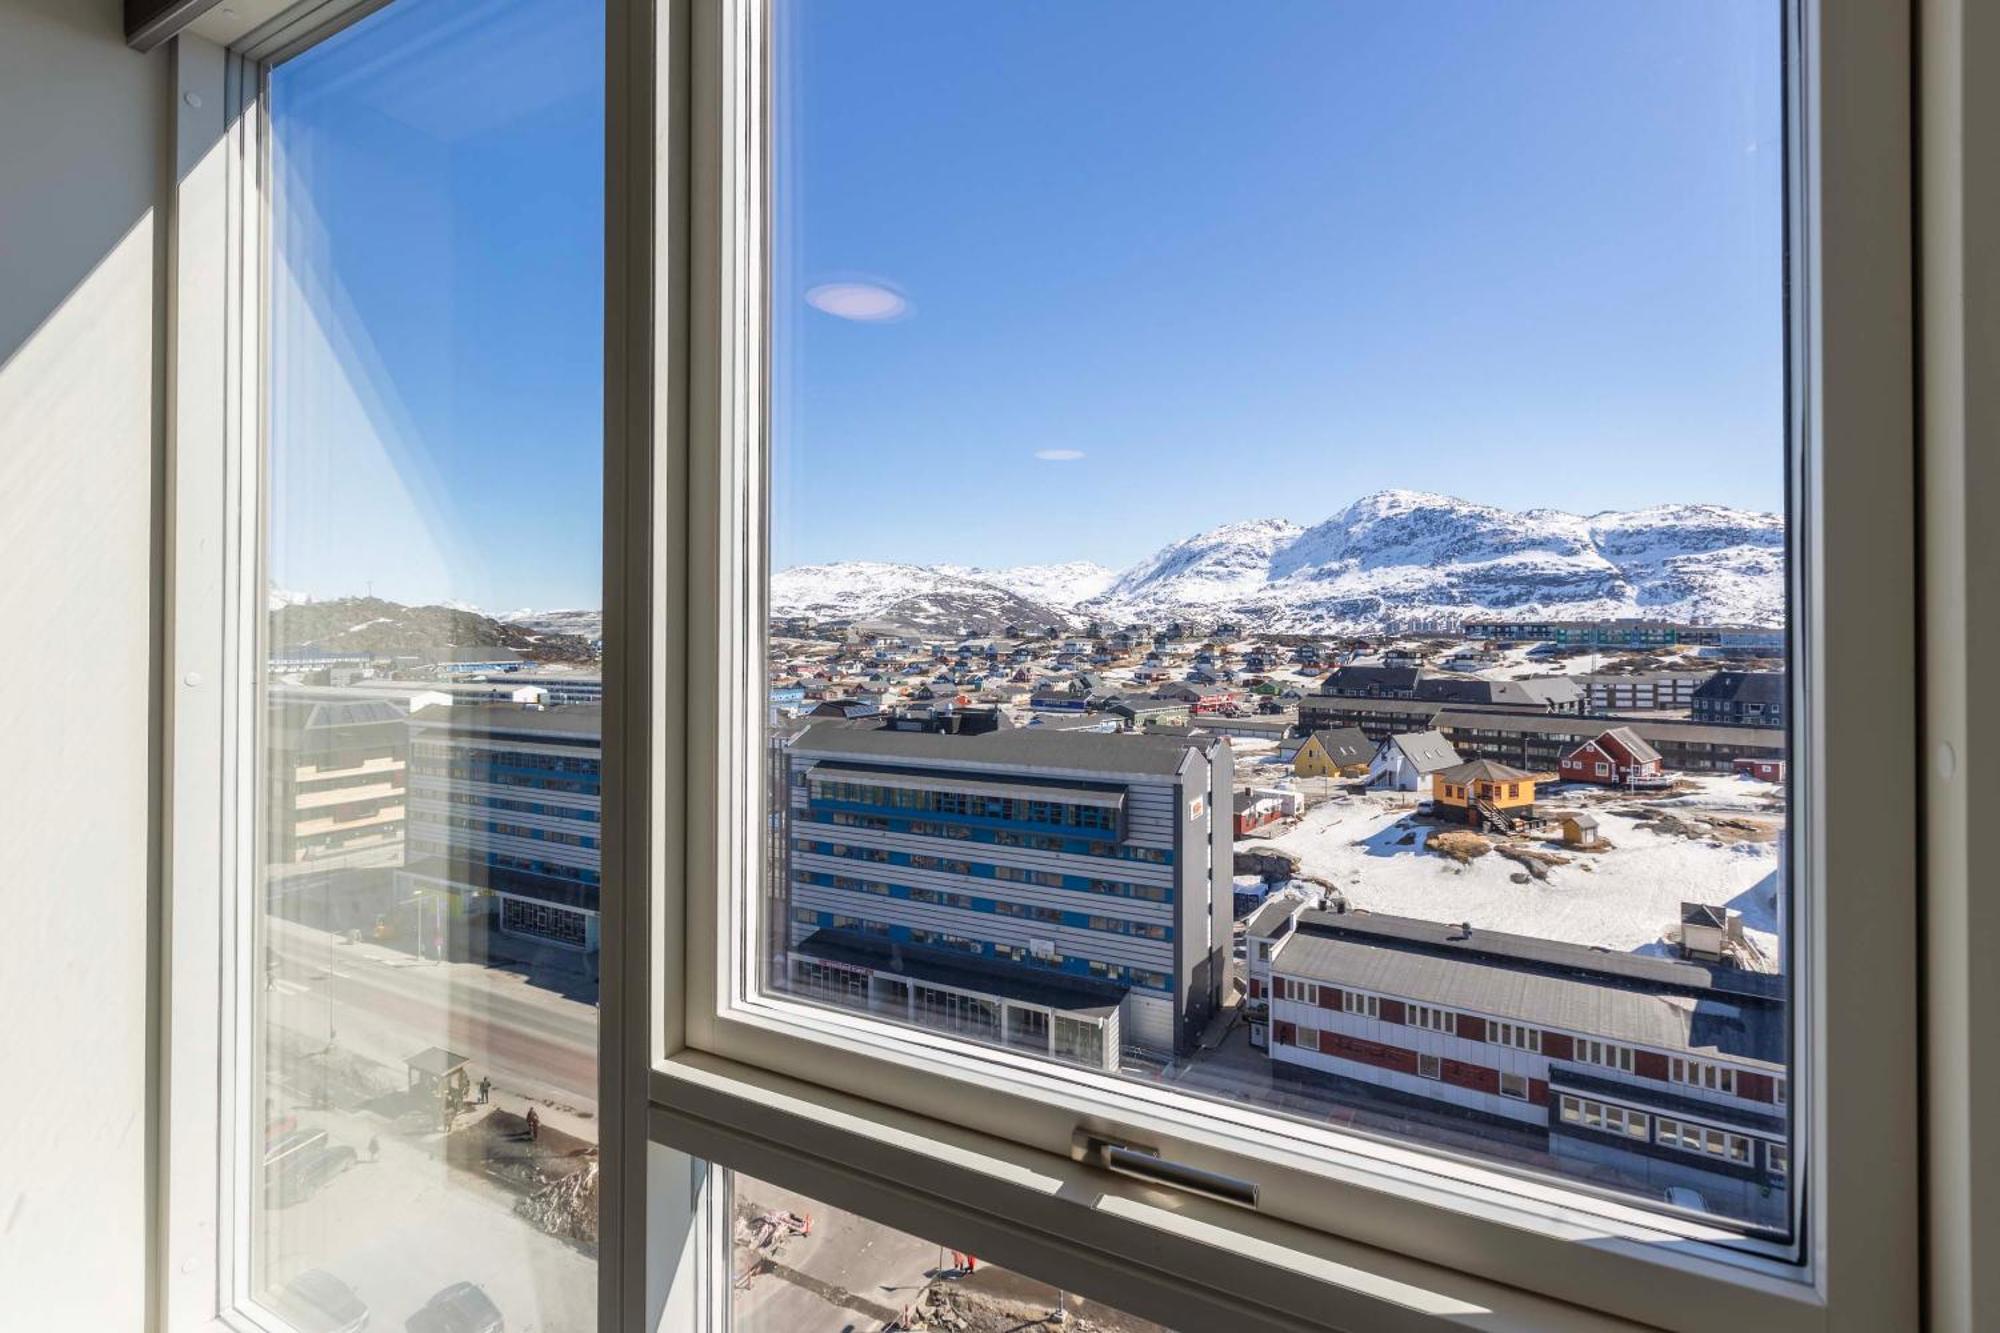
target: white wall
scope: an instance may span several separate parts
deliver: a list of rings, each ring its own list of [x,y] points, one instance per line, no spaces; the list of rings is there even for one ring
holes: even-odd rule
[[[118,0],[0,0],[0,639],[8,684],[0,706],[0,1094],[0,1326],[117,1331],[142,1328],[147,1310],[149,917],[153,904],[149,815],[155,458],[162,416],[156,373],[158,212],[169,95],[167,57],[127,51]]]

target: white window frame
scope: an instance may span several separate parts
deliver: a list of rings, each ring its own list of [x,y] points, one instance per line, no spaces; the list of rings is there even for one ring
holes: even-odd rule
[[[749,992],[740,968],[741,903],[720,888],[756,880],[743,759],[758,753],[763,588],[761,275],[765,189],[764,12],[749,2],[696,6],[691,53],[694,137],[690,250],[689,649],[700,669],[688,672],[688,948],[683,956],[688,1053],[656,1069],[656,1101],[672,1107],[692,1064],[725,1061],[751,1075],[916,1113],[981,1141],[1061,1158],[1087,1124],[1152,1145],[1171,1159],[1233,1175],[1255,1162],[1264,1215],[1502,1281],[1530,1280],[1560,1298],[1631,1318],[1660,1319],[1661,1311],[1638,1297],[1663,1262],[1697,1294],[1668,1317],[1692,1329],[1723,1309],[1734,1319],[1802,1329],[1896,1305],[1913,1290],[1914,1245],[1864,1206],[1831,1204],[1802,1218],[1800,1266],[1674,1231],[1676,1223],[1580,1191],[1525,1182],[1496,1166],[1346,1134],[1294,1148],[1296,1127],[1236,1105],[1226,1126],[1168,1089],[1134,1086],[981,1054]],[[1860,921],[1825,907],[1873,900],[1910,883],[1908,848],[1872,845],[1840,813],[1861,799],[1823,780],[1830,769],[1910,775],[1906,722],[1871,710],[1870,689],[1892,688],[1901,651],[1867,656],[1855,598],[1889,620],[1908,605],[1911,570],[1900,509],[1881,497],[1911,494],[1907,452],[1881,443],[1911,440],[1909,358],[1884,353],[1882,330],[1908,330],[1908,276],[1892,264],[1859,265],[1847,255],[1909,252],[1907,220],[1881,202],[1908,192],[1907,145],[1889,131],[1907,120],[1907,18],[1848,0],[1819,0],[1793,14],[1791,249],[1808,280],[1794,313],[1795,605],[1814,638],[1796,645],[1794,684],[1821,705],[1793,740],[1809,781],[1795,815],[1795,865],[1813,908],[1800,913],[1805,990],[1794,1010],[1801,1050],[1819,1030],[1844,1034],[1809,1071],[1813,1096],[1799,1098],[1800,1140],[1829,1199],[1881,1199],[1895,1217],[1914,1218],[1907,1162],[1830,1159],[1817,1146],[1843,1124],[1909,1127],[1910,1090],[1853,1055],[1881,1048],[1860,1035],[1914,1032],[1913,975],[1889,964],[1891,1003],[1866,1010],[1818,983],[1851,957],[1883,955]],[[1564,1241],[1580,1207],[1608,1236],[1582,1260]],[[1820,594],[1830,581],[1842,589],[1841,623],[1827,618]],[[1418,1236],[1408,1219],[1440,1217],[1439,1205],[1456,1212]],[[1822,85],[1841,88],[1839,104],[1823,103]]]
[[[715,1206],[677,1151],[746,1170],[903,1229],[955,1242],[1169,1324],[1241,1328],[1514,1326],[1835,1329],[1911,1326],[1918,1303],[1913,849],[1869,830],[1909,823],[1910,719],[1879,705],[1915,676],[1914,646],[1878,627],[1905,621],[1913,597],[1909,13],[1871,0],[1806,0],[1795,17],[1790,248],[1805,279],[1792,367],[1801,469],[1793,601],[1816,631],[1795,656],[1794,688],[1817,699],[1795,737],[1794,772],[1808,776],[1792,849],[1807,908],[1797,944],[1810,981],[1794,1010],[1798,1045],[1841,1034],[1802,1072],[1797,1144],[1813,1189],[1798,1266],[1722,1247],[1722,1234],[1470,1160],[1345,1133],[1323,1154],[1284,1144],[1288,1126],[1239,1108],[1224,1128],[1166,1089],[1137,1089],[794,1007],[736,1005],[734,884],[751,883],[735,777],[755,754],[762,619],[761,588],[760,460],[737,446],[757,428],[755,308],[723,299],[761,262],[763,239],[740,224],[764,193],[755,154],[765,109],[741,76],[764,68],[763,14],[747,0],[610,0],[606,538],[606,773],[603,1120],[605,1172],[600,1328],[651,1329],[670,1284],[673,1228]],[[242,466],[260,355],[245,179],[256,145],[236,113],[243,58],[227,49],[276,6],[245,0],[175,41],[176,185],[170,241],[168,558],[164,860],[159,1308],[167,1330],[260,1326],[234,1304],[236,1095],[247,1085],[241,995],[249,938],[232,877],[253,795],[241,764],[257,615],[244,567],[256,497]],[[1259,1212],[1137,1186],[1071,1158],[1080,1124],[1147,1142],[1175,1160],[1227,1172],[1253,1156],[1268,1168]],[[717,1327],[719,1300],[673,1328]],[[1834,785],[1833,772],[1869,772],[1877,783]],[[1867,971],[1866,995],[1827,979]],[[1647,1298],[1670,1273],[1676,1302]]]
[[[170,275],[166,632],[163,742],[169,774],[159,812],[169,850],[163,872],[158,1202],[153,1254],[159,1327],[169,1333],[288,1333],[249,1289],[251,1160],[262,1131],[254,1109],[261,1074],[252,1005],[260,924],[255,887],[264,613],[262,554],[267,142],[265,91],[268,68],[364,18],[389,0],[242,0],[194,19],[171,40],[174,184],[167,259]],[[720,1172],[649,1137],[649,1076],[680,1032],[653,982],[675,825],[656,810],[665,750],[664,628],[606,658],[606,680],[653,682],[652,688],[608,690],[605,705],[603,862],[598,1124],[602,1175],[597,1303],[599,1333],[670,1327],[725,1329],[728,1255]],[[656,351],[677,332],[654,278],[656,230],[652,153],[670,23],[656,24],[650,0],[607,0],[606,474],[606,606],[660,599],[643,624],[668,625],[665,560],[651,530],[673,474],[655,463]],[[684,27],[684,5],[667,7]]]

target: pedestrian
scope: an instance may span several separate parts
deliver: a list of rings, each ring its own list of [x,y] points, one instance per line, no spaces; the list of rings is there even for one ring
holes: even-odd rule
[[[489,1076],[482,1076],[479,1085],[479,1103],[484,1105],[489,1103],[492,1084]]]
[[[372,1134],[367,1146],[371,1163],[379,1161],[379,1156],[380,1148],[379,1139]]]
[[[527,1110],[526,1121],[529,1140],[533,1142],[538,1140],[540,1125],[540,1119],[535,1108],[531,1107]]]

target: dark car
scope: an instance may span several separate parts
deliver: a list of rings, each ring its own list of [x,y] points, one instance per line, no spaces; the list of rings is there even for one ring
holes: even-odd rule
[[[351,1146],[322,1144],[290,1154],[281,1161],[267,1168],[267,1201],[274,1206],[283,1207],[303,1201],[316,1193],[335,1177],[356,1163],[358,1154]]]
[[[299,1333],[358,1333],[368,1327],[370,1312],[350,1285],[322,1269],[311,1269],[300,1273],[265,1298],[264,1304]]]
[[[468,1282],[459,1282],[445,1288],[433,1295],[425,1306],[410,1316],[405,1323],[406,1333],[504,1333],[504,1321],[500,1311],[478,1285]]]

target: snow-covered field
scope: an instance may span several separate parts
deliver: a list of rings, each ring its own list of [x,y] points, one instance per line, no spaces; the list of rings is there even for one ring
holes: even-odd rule
[[[1677,927],[1682,901],[1728,906],[1742,913],[1746,936],[1773,961],[1778,957],[1779,848],[1775,843],[1719,843],[1656,833],[1645,822],[1595,809],[1601,834],[1614,848],[1600,853],[1576,852],[1537,842],[1535,848],[1572,856],[1571,863],[1550,869],[1547,881],[1512,882],[1523,866],[1493,851],[1462,866],[1424,846],[1431,833],[1445,831],[1373,796],[1333,800],[1312,809],[1293,827],[1267,844],[1298,857],[1301,873],[1338,886],[1353,907],[1597,946],[1620,951],[1658,952],[1664,934]]]

